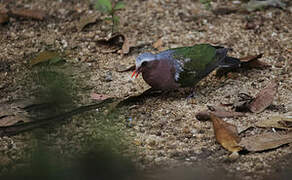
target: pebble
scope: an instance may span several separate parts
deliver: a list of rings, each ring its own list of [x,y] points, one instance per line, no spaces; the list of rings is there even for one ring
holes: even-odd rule
[[[112,81],[113,80],[112,77],[112,72],[108,71],[105,76],[105,81],[108,82]]]

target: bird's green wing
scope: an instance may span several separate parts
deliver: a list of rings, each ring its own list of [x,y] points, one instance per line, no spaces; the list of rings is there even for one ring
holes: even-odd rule
[[[219,53],[215,50],[218,48],[208,44],[198,44],[198,45],[187,47],[175,48],[173,53],[173,58],[177,60],[182,66],[182,70],[179,74],[178,83],[180,83],[182,87],[188,86],[192,86],[196,84],[196,83],[206,76],[217,67],[219,58],[220,59],[227,54],[225,53]]]

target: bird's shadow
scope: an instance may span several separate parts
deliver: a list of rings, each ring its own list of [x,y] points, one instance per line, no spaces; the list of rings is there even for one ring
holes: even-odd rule
[[[165,91],[161,90],[156,90],[152,88],[150,88],[140,94],[135,96],[131,96],[126,98],[119,102],[118,106],[127,106],[135,104],[139,104],[144,103],[147,99],[156,98],[155,101],[159,100],[169,99],[169,98],[177,100],[178,99],[189,99],[190,95],[194,94],[193,92],[194,88],[189,88],[191,89],[185,88],[177,89],[173,90],[169,90]],[[201,92],[197,88],[198,93],[196,93],[196,97],[192,97],[190,98],[195,98],[201,96],[205,96],[205,94]]]

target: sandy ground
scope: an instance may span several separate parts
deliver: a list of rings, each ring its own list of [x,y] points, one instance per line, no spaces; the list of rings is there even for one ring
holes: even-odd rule
[[[253,95],[275,78],[279,81],[279,88],[273,104],[284,106],[283,110],[266,110],[259,114],[249,114],[245,117],[225,120],[241,128],[248,127],[271,116],[291,112],[292,96],[291,92],[292,76],[291,72],[292,28],[292,12],[291,1],[285,10],[275,8],[249,13],[243,13],[237,12],[224,15],[216,15],[196,1],[167,1],[150,0],[126,2],[126,9],[118,13],[121,22],[118,30],[130,39],[136,39],[135,45],[151,44],[162,37],[163,41],[162,49],[193,45],[199,43],[208,43],[230,47],[234,50],[229,54],[238,57],[263,53],[261,60],[271,65],[267,70],[254,69],[239,73],[235,73],[230,77],[216,78],[213,73],[198,84],[196,88],[200,93],[190,101],[186,100],[189,91],[174,92],[160,98],[150,98],[141,103],[126,108],[118,117],[119,122],[115,130],[122,131],[127,136],[131,137],[128,143],[139,151],[134,162],[142,169],[154,169],[180,167],[195,168],[199,167],[211,173],[232,176],[241,179],[264,179],[289,170],[285,169],[292,151],[290,144],[277,149],[263,152],[242,154],[235,162],[227,161],[229,153],[223,149],[215,140],[211,122],[200,122],[195,118],[195,114],[210,105],[232,102],[236,99],[238,93],[243,92]],[[33,92],[27,87],[30,76],[29,59],[42,50],[49,49],[62,51],[66,56],[66,66],[72,67],[78,92],[80,105],[92,102],[89,96],[92,92],[120,98],[138,94],[149,88],[141,77],[135,80],[130,79],[131,72],[120,73],[115,70],[133,65],[135,58],[139,53],[148,51],[157,52],[151,48],[140,48],[132,51],[127,55],[122,55],[115,53],[104,53],[105,48],[100,46],[94,41],[107,37],[111,30],[110,24],[101,20],[79,32],[75,29],[81,17],[96,14],[100,19],[104,16],[90,7],[87,1],[81,2],[72,0],[66,1],[25,0],[16,2],[0,0],[0,3],[12,8],[17,6],[44,10],[48,15],[44,21],[27,20],[12,18],[8,24],[0,26],[0,90],[0,101],[3,102],[14,99],[30,97]],[[59,146],[63,154],[78,153],[80,149],[79,145],[86,136],[91,136],[93,131],[94,114],[85,119],[80,116],[76,116],[69,122],[52,130],[48,129],[46,138],[57,138],[55,143]],[[31,148],[30,133],[25,133],[14,137],[1,137],[1,162],[4,167],[16,163]],[[212,8],[225,7],[235,8],[239,5],[226,1],[212,2]],[[253,128],[241,136],[245,136],[273,131],[270,129],[265,129]],[[129,128],[127,121],[128,117],[133,119],[133,125]],[[251,23],[255,26],[247,30],[246,23]]]

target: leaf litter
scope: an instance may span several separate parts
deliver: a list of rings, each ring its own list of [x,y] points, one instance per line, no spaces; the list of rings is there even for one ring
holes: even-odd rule
[[[263,111],[272,104],[273,101],[277,91],[278,85],[278,83],[274,81],[273,81],[258,93],[253,101],[251,101],[251,102],[248,107],[249,107],[249,110],[254,113],[259,113]]]
[[[278,133],[265,133],[263,134],[246,137],[241,139],[240,145],[244,146],[246,150],[250,151],[251,152],[256,152],[263,151],[267,150],[274,149],[283,145],[290,143],[292,143],[292,131],[285,133],[282,134]]]
[[[103,53],[114,53],[127,54],[130,52],[130,48],[134,46],[135,46],[136,41],[135,38],[131,39],[131,40],[124,35],[119,33],[112,35],[109,38],[105,39],[101,39],[97,41],[97,44],[103,46],[104,50],[100,51]]]
[[[77,30],[80,32],[87,26],[90,24],[92,24],[96,23],[96,22],[98,18],[98,16],[94,14],[93,15],[85,16],[81,17],[80,20],[76,25]]]
[[[236,112],[231,110],[227,110],[223,107],[215,106],[208,106],[208,110],[202,111],[196,114],[196,118],[201,121],[211,120],[211,114],[212,114],[220,118],[232,118],[241,117],[245,116],[245,114],[241,112]]]
[[[54,51],[43,51],[41,52],[35,57],[30,60],[30,65],[32,66],[42,63],[48,62],[50,64],[55,64],[63,60],[58,52]]]
[[[221,144],[224,148],[233,153],[233,157],[239,156],[234,154],[238,154],[238,152],[242,150],[242,148],[239,144],[240,140],[240,138],[238,135],[237,128],[235,125],[228,123],[224,121],[220,118],[211,113],[210,118],[213,124],[213,127],[216,140]]]
[[[11,9],[9,12],[10,15],[13,16],[19,17],[32,19],[37,20],[44,20],[47,15],[46,12],[43,11],[38,9],[28,9],[14,8],[16,9]]]
[[[257,122],[256,125],[257,127],[266,128],[274,128],[288,130],[292,130],[292,116],[286,115],[278,115],[280,116],[276,116],[268,117],[267,119]]]

